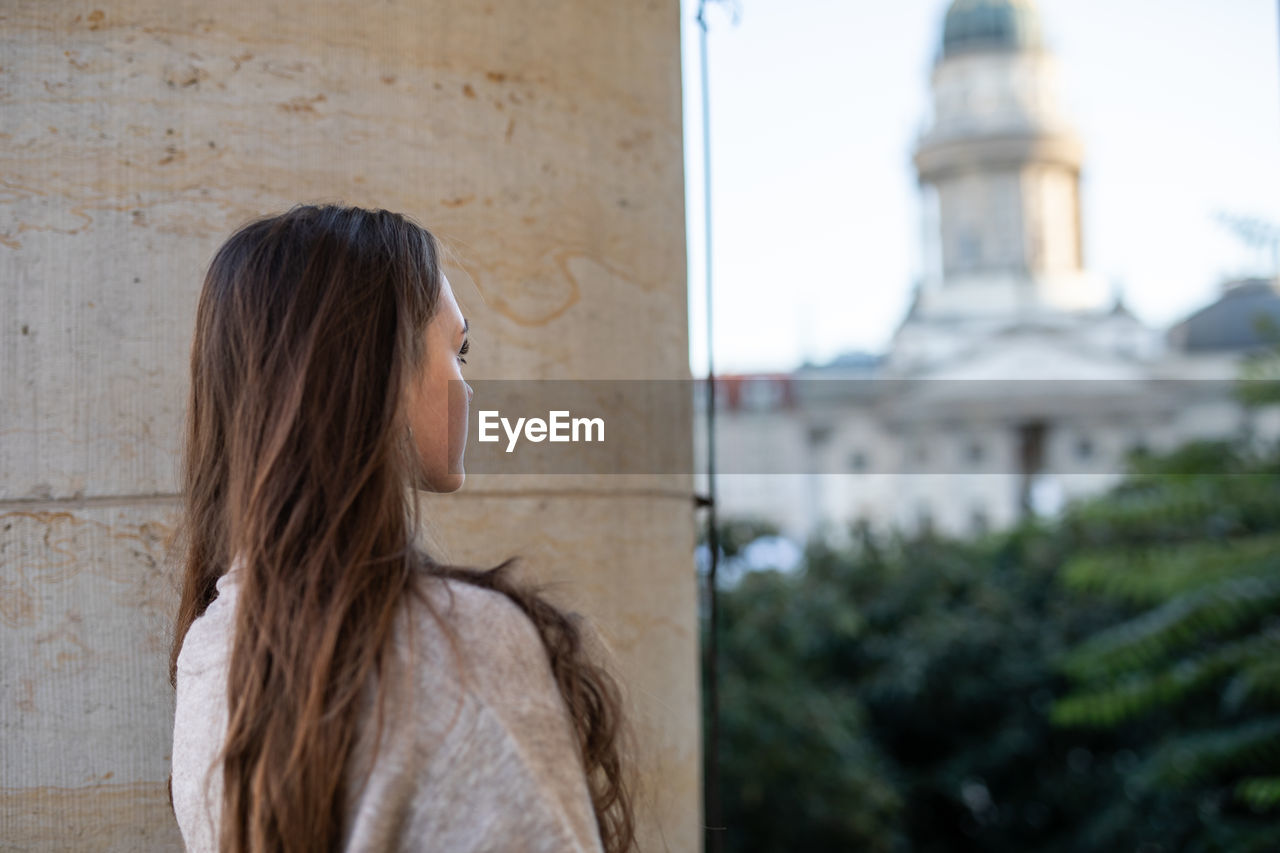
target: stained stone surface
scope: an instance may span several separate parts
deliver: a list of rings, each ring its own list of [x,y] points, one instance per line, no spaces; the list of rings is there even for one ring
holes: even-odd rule
[[[165,789],[172,731],[173,697],[167,674],[167,654],[176,584],[166,565],[166,548],[176,523],[176,502],[156,501],[70,508],[0,509],[0,633],[3,637],[3,668],[0,672],[0,723],[5,741],[0,779],[0,844],[17,849],[171,849],[181,843],[169,813]]]
[[[52,3],[12,0],[0,12],[0,724],[0,846],[95,850],[176,849],[180,844],[164,793],[173,715],[165,659],[176,588],[165,548],[177,522],[177,476],[193,316],[203,270],[220,242],[244,220],[301,202],[339,201],[405,212],[440,235],[450,249],[449,276],[474,330],[468,376],[480,379],[688,378],[678,8],[675,2],[602,3],[585,0],[294,2],[263,0]],[[458,560],[484,562],[524,553],[530,576],[558,582],[553,594],[586,615],[615,654],[638,730],[647,792],[641,815],[643,850],[698,850],[701,820],[692,492],[689,476],[494,476],[475,477],[460,494],[428,500],[439,544]]]

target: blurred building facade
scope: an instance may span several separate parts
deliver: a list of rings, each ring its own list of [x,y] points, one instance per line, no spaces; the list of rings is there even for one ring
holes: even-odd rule
[[[1032,0],[954,0],[946,14],[932,77],[932,117],[912,153],[924,202],[925,272],[885,354],[851,353],[832,362],[777,375],[719,377],[716,409],[717,497],[724,515],[767,517],[793,536],[804,537],[823,523],[845,524],[860,519],[879,527],[931,527],[958,535],[1007,526],[1028,512],[1052,513],[1068,499],[1105,489],[1122,475],[1129,451],[1170,448],[1194,437],[1221,437],[1243,429],[1260,429],[1230,394],[1242,355],[1267,344],[1258,315],[1280,320],[1280,293],[1272,279],[1251,279],[1225,284],[1220,299],[1167,330],[1147,327],[1084,264],[1080,177],[1084,149],[1059,101],[1056,60],[1043,43],[1039,15]],[[700,393],[696,449],[706,469],[705,404]]]

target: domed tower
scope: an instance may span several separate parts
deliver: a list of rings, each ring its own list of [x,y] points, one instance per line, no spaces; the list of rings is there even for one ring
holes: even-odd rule
[[[1103,281],[1084,271],[1079,184],[1082,146],[1060,108],[1055,61],[1043,45],[1039,14],[1032,0],[954,0],[946,14],[941,44],[932,73],[932,119],[919,140],[913,156],[924,200],[926,269],[911,313],[914,320],[1009,320],[1105,310],[1111,294]]]

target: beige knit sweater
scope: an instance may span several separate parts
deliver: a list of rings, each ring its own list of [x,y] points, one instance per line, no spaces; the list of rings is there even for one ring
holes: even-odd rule
[[[571,722],[535,626],[506,595],[454,580],[432,584],[432,600],[457,631],[467,681],[461,678],[446,636],[422,604],[412,597],[396,627],[383,736],[367,787],[349,786],[345,851],[544,851],[603,851]],[[239,569],[234,569],[217,581],[218,597],[192,625],[178,657],[171,789],[178,822],[188,851],[216,851],[222,782],[221,768],[214,759],[223,742],[227,721],[227,672]],[[356,779],[368,764],[374,731],[370,689],[365,696],[366,712],[347,779]]]

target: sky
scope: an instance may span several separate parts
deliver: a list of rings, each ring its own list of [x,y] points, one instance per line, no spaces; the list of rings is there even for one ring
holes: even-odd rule
[[[929,115],[929,76],[949,0],[739,0],[736,24],[726,2],[708,3],[714,367],[717,372],[786,371],[808,360],[819,364],[847,350],[883,352],[904,315],[921,268],[919,193],[910,150]],[[1247,274],[1272,274],[1269,253],[1251,249],[1216,219],[1219,213],[1259,217],[1280,226],[1280,30],[1276,0],[1039,0],[1044,35],[1060,66],[1061,96],[1085,148],[1081,180],[1085,265],[1112,283],[1139,319],[1163,329],[1215,298],[1224,280]],[[681,0],[691,369],[696,377],[707,369],[702,85],[696,0]]]

